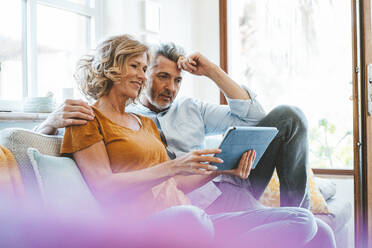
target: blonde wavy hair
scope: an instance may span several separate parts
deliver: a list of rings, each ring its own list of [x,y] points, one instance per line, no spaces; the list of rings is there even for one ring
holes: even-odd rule
[[[85,55],[78,61],[76,70],[74,77],[78,84],[80,90],[88,99],[92,98],[95,100],[109,93],[112,87],[115,82],[120,82],[122,74],[127,70],[127,63],[130,58],[146,53],[148,61],[149,63],[149,50],[147,46],[129,35],[122,35],[111,37],[105,40],[98,45],[93,55]],[[127,103],[135,102],[139,97],[143,88],[142,86],[136,99],[134,99]]]

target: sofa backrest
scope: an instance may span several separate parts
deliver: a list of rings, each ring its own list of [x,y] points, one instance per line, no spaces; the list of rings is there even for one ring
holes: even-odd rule
[[[28,199],[34,201],[32,200],[40,201],[41,197],[36,178],[31,162],[27,154],[27,149],[31,147],[35,148],[44,154],[55,156],[59,156],[60,147],[62,142],[62,137],[58,136],[54,136],[39,134],[34,132],[30,130],[18,128],[8,128],[0,131],[0,145],[2,145],[9,149],[13,154],[18,164],[24,185],[27,197],[28,196],[33,198]]]

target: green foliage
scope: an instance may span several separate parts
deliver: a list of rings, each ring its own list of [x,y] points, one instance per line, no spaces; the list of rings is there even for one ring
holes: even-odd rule
[[[352,168],[353,166],[352,132],[349,130],[337,130],[336,126],[325,118],[318,121],[318,126],[310,128],[309,140],[310,142],[310,163],[313,168]]]

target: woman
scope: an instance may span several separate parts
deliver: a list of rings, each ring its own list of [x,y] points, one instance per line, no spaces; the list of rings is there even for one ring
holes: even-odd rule
[[[170,161],[157,129],[151,119],[125,112],[125,107],[138,98],[146,82],[146,71],[149,58],[147,47],[129,36],[123,35],[106,40],[97,48],[95,56],[89,56],[80,60],[79,69],[76,77],[83,93],[97,101],[93,106],[95,119],[82,126],[67,127],[60,153],[72,154],[89,186],[98,200],[115,215],[126,213],[126,217],[144,217],[172,206],[189,204],[189,200],[178,186],[176,181],[192,174],[200,174],[212,177],[216,175],[216,167],[207,164],[211,162],[221,163],[221,160],[210,155],[221,152],[217,149],[210,149],[195,151]],[[316,230],[314,218],[308,211],[297,209],[284,209],[276,212],[269,209],[265,209],[255,212],[226,213],[211,218],[217,228],[219,242],[232,242],[237,246],[247,246],[247,241],[260,247],[269,244],[273,247],[301,247],[314,237]],[[255,151],[249,151],[243,154],[236,170],[222,172],[247,178],[255,156]],[[260,221],[251,221],[264,213],[270,223]],[[227,228],[228,240],[224,236],[224,228]],[[264,238],[270,230],[270,238]]]
[[[146,82],[146,71],[149,57],[146,46],[127,36],[123,36],[110,39],[102,43],[98,50],[96,57],[86,57],[81,60],[77,77],[82,91],[88,96],[93,98],[97,101],[93,106],[96,118],[86,125],[67,128],[62,147],[62,153],[72,153],[88,184],[98,199],[110,208],[115,207],[121,208],[131,206],[141,215],[146,215],[171,206],[188,204],[189,202],[186,196],[178,189],[173,176],[181,174],[210,174],[217,168],[204,163],[209,162],[221,163],[220,159],[207,155],[220,152],[216,149],[212,149],[193,152],[169,162],[167,154],[155,125],[151,119],[125,112],[125,107],[139,96]],[[246,170],[249,161],[254,159],[254,152],[249,152],[243,157],[242,164]],[[75,140],[76,135],[84,135],[84,139]],[[165,198],[163,193],[172,194]],[[127,197],[123,197],[123,192],[127,193]],[[158,184],[157,188],[151,189]]]

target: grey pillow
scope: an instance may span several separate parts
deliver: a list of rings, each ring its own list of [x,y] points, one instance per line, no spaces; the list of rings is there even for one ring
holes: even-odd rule
[[[98,207],[98,204],[96,200],[84,180],[75,162],[71,158],[65,157],[58,157],[41,154],[36,148],[28,148],[27,153],[31,161],[32,166],[34,170],[38,185],[41,193],[42,199],[47,206],[55,208],[72,208],[84,206],[89,206],[90,210]]]
[[[326,201],[335,196],[336,192],[336,185],[332,180],[324,178],[316,177],[314,177],[314,180],[320,191]]]
[[[25,186],[26,195],[31,202],[39,203],[41,199],[40,198],[40,194],[33,169],[29,158],[27,154],[27,149],[31,147],[38,149],[41,153],[50,155],[55,156],[59,156],[59,152],[62,140],[63,137],[46,135],[40,134],[30,130],[18,128],[8,128],[0,131],[0,144],[8,148],[13,154],[18,164],[19,169],[22,177],[22,180]]]

